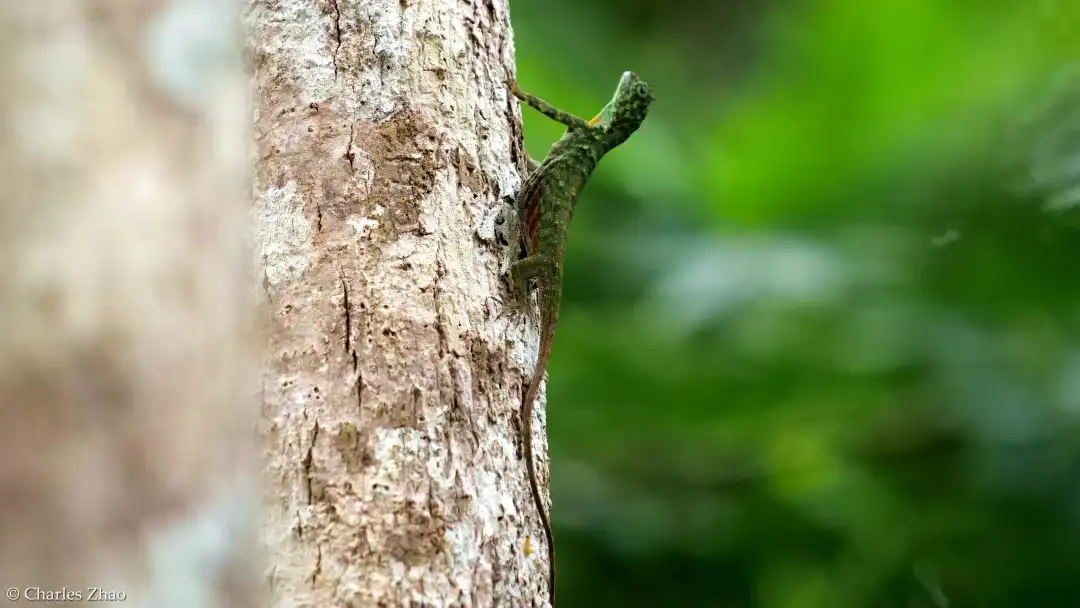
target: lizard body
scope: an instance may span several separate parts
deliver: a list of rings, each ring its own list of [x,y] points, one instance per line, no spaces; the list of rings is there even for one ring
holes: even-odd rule
[[[568,127],[563,136],[553,144],[542,163],[529,159],[530,172],[514,199],[520,235],[511,244],[524,247],[525,257],[514,262],[509,268],[511,285],[517,302],[526,303],[530,283],[537,284],[540,315],[540,346],[536,365],[523,397],[521,415],[524,453],[533,500],[541,518],[548,547],[549,567],[549,594],[551,605],[555,603],[555,559],[552,530],[537,484],[532,446],[532,421],[533,407],[549,360],[559,314],[563,280],[563,262],[567,232],[578,198],[595,168],[604,155],[627,140],[641,125],[654,98],[648,84],[630,71],[623,73],[613,97],[595,118],[589,121],[559,109],[524,91],[513,80],[507,83],[513,95],[538,111]]]

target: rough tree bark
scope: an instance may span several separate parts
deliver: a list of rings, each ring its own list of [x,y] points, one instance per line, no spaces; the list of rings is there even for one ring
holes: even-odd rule
[[[261,606],[257,542],[258,500],[252,436],[256,407],[250,312],[254,285],[247,239],[250,141],[239,7],[228,3],[157,0],[117,2],[0,2],[0,319],[0,581],[9,600],[168,607]]]
[[[269,577],[279,606],[521,606],[545,603],[547,568],[542,530],[528,493],[517,414],[522,383],[535,360],[535,326],[523,333],[520,315],[501,315],[493,300],[502,293],[496,251],[476,235],[489,232],[488,213],[519,185],[520,111],[502,83],[514,66],[507,0],[251,0],[249,39],[256,71],[256,217],[270,324],[262,428],[269,511],[266,533],[273,566]],[[546,480],[544,422],[535,420],[541,474]]]

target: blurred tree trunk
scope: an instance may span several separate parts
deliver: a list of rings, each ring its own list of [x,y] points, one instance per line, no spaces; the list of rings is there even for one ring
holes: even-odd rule
[[[251,0],[249,33],[256,73],[256,217],[270,325],[262,419],[270,517],[266,529],[273,565],[270,577],[278,606],[515,606],[541,604],[548,572],[539,521],[529,497],[517,415],[521,382],[531,366],[536,340],[507,339],[506,328],[521,326],[511,313],[498,320],[497,249],[477,236],[489,232],[488,212],[517,187],[521,114],[502,83],[512,71],[513,51],[506,0]]]
[[[0,581],[9,600],[84,602],[104,599],[139,606],[262,606],[256,593],[262,564],[255,564],[258,496],[251,438],[257,394],[249,328],[253,288],[250,251],[245,246],[249,176],[250,133],[238,6],[214,2],[146,2],[0,2],[0,355]]]

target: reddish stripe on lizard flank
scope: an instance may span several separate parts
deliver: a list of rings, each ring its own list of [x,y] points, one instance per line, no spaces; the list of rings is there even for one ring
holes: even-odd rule
[[[526,237],[530,253],[538,250],[540,243],[540,226],[542,218],[541,207],[540,188],[530,201],[526,209],[526,216],[525,220],[526,230]]]

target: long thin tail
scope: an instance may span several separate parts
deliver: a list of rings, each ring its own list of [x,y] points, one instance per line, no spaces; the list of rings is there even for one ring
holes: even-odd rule
[[[549,595],[551,607],[555,607],[555,552],[551,525],[539,492],[532,448],[532,411],[551,352],[557,318],[544,319],[538,358],[534,373],[525,394],[523,403],[524,447],[529,480],[534,503],[542,522],[548,548],[549,566]]]
[[[555,555],[553,539],[550,522],[541,499],[536,477],[533,458],[526,458],[527,466],[529,470],[529,478],[534,502],[542,522],[547,544],[549,561],[549,595],[551,606],[555,607]],[[531,439],[526,442],[528,449],[531,449]]]

